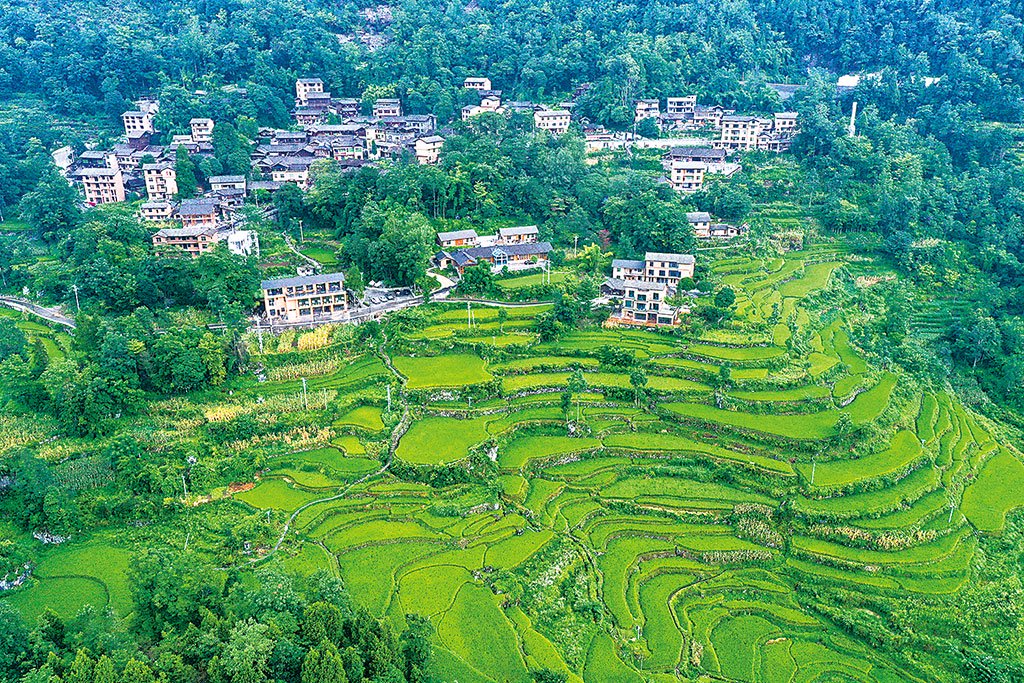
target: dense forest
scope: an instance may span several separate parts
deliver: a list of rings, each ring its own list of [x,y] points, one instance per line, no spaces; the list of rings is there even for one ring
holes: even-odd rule
[[[536,321],[543,342],[590,321],[577,299],[590,298],[609,254],[630,259],[650,250],[688,252],[696,246],[684,214],[699,209],[736,223],[747,220],[753,205],[781,199],[804,208],[821,235],[876,249],[900,277],[884,284],[884,329],[866,329],[862,343],[884,363],[953,387],[968,406],[1014,428],[1024,428],[1024,54],[1024,12],[1017,3],[956,0],[921,3],[908,0],[559,2],[476,0],[452,4],[411,0],[390,4],[222,0],[0,1],[0,219],[24,220],[33,236],[0,230],[0,289],[75,311],[78,326],[67,357],[52,362],[44,344],[0,317],[0,405],[15,415],[44,416],[64,438],[107,438],[93,456],[121,491],[109,494],[51,491],[55,474],[23,448],[0,454],[0,512],[20,533],[42,527],[66,533],[168,515],[160,509],[185,481],[209,487],[246,474],[224,443],[257,434],[257,419],[219,426],[205,442],[208,470],[183,465],[193,453],[160,443],[150,453],[116,432],[143,403],[220,389],[247,366],[246,317],[258,303],[258,264],[217,251],[193,260],[160,257],[149,248],[149,232],[128,207],[85,208],[51,163],[50,151],[67,143],[80,150],[117,139],[121,115],[140,95],[158,96],[160,131],[182,133],[196,115],[218,121],[213,158],[194,170],[200,180],[223,171],[244,171],[257,126],[289,127],[295,78],[321,76],[336,97],[399,97],[408,113],[430,113],[449,123],[475,95],[460,86],[467,75],[486,75],[508,99],[555,103],[576,96],[578,117],[620,131],[632,126],[635,99],[688,94],[744,112],[772,113],[784,106],[769,83],[801,86],[785,106],[800,113],[801,131],[781,163],[785,175],[767,183],[755,173],[779,161],[760,151],[743,155],[744,172],[683,199],[657,179],[658,157],[639,154],[588,164],[579,127],[559,139],[533,130],[528,117],[487,115],[451,125],[439,165],[423,167],[406,158],[349,173],[327,163],[317,167],[309,193],[290,188],[275,195],[276,229],[292,233],[298,223],[336,241],[349,277],[422,288],[435,234],[507,218],[538,223],[560,266],[575,245],[592,258],[560,292],[553,313]],[[0,681],[91,683],[318,681],[420,682],[431,653],[423,622],[399,634],[354,606],[345,586],[321,574],[303,581],[267,570],[255,581],[185,553],[146,555],[130,575],[135,620],[126,625],[98,612],[28,624],[0,601]],[[966,635],[950,658],[965,681],[1021,681],[1019,655]],[[975,590],[966,603],[1006,628],[1020,630],[1020,586],[1008,595]],[[1016,531],[984,560],[1009,583],[1020,546]],[[697,311],[700,326],[721,324],[732,304],[732,291]],[[926,345],[910,333],[926,300],[939,327]],[[0,539],[0,576],[27,560],[22,547]],[[345,350],[381,343],[382,329],[368,326],[345,337]],[[472,271],[465,290],[483,295],[495,291],[487,273]],[[755,219],[750,230],[756,249],[769,243],[771,226]],[[699,263],[695,285],[708,292],[717,282]],[[245,527],[266,542],[270,535],[256,514]],[[856,88],[836,89],[839,75],[862,74]],[[852,102],[857,101],[856,136],[847,134]]]

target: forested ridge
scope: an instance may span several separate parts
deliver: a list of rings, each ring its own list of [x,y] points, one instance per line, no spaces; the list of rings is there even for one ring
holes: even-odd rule
[[[738,0],[394,2],[0,1],[0,292],[61,306],[78,324],[73,336],[19,316],[0,316],[0,580],[18,581],[0,604],[0,681],[32,683],[217,683],[496,680],[503,664],[472,657],[506,643],[489,630],[451,626],[469,614],[489,626],[508,621],[515,681],[640,680],[652,663],[664,678],[750,680],[784,661],[811,679],[823,651],[834,657],[828,675],[891,680],[1024,680],[1019,441],[1024,415],[1024,9],[1012,1]],[[407,114],[436,114],[447,138],[437,166],[399,159],[351,172],[320,164],[308,193],[289,185],[273,197],[274,221],[248,213],[263,241],[263,261],[215,251],[193,260],[155,254],[134,205],[87,208],[51,163],[52,149],[106,147],[121,136],[121,116],[140,95],[160,98],[157,128],[169,138],[201,115],[217,121],[211,155],[190,165],[192,192],[218,173],[247,173],[259,126],[291,127],[295,78],[316,76],[339,98],[400,97]],[[437,231],[530,224],[554,243],[555,284],[495,277],[486,266],[467,270],[459,292],[478,297],[545,301],[534,309],[486,310],[478,330],[460,306],[410,310],[378,323],[258,337],[247,328],[262,276],[292,274],[301,263],[286,243],[302,234],[359,290],[369,280],[430,290],[427,262]],[[579,122],[632,130],[635,99],[691,95],[746,113],[799,112],[800,132],[787,154],[742,153],[743,171],[682,197],[661,181],[657,152],[588,156]],[[746,241],[698,254],[692,315],[672,334],[599,331],[606,310],[590,308],[611,259],[698,249],[685,213],[696,210],[751,228]],[[506,101],[575,102],[573,130],[555,139],[519,113],[458,122],[460,107],[480,101],[462,80],[487,75]],[[815,632],[765,631],[751,663],[720,646],[762,629],[767,615]],[[661,593],[687,596],[685,610],[659,613],[661,632],[646,612]],[[724,609],[748,619],[732,631],[711,628]],[[773,417],[807,432],[796,440],[771,432]],[[302,505],[336,496],[338,507],[297,516]],[[785,105],[769,83],[800,86]],[[58,616],[52,585],[77,609]],[[857,87],[836,88],[843,74],[861,74]],[[602,530],[602,515],[623,524],[617,533]]]

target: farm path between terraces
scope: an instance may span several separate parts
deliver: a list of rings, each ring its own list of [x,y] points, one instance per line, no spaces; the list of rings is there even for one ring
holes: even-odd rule
[[[405,379],[394,366],[391,358],[386,349],[387,340],[385,335],[378,350],[379,355],[386,366],[394,375],[399,383],[399,400],[402,406],[402,416],[393,429],[389,442],[388,460],[379,468],[352,482],[337,494],[307,502],[298,508],[290,515],[280,536],[271,552],[260,558],[251,560],[252,563],[260,562],[270,558],[279,550],[298,515],[312,506],[344,498],[352,488],[372,478],[383,474],[389,469],[399,442],[411,425],[411,415],[405,395]]]

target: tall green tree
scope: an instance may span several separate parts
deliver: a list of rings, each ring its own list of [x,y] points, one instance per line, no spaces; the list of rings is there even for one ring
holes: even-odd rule
[[[184,145],[179,145],[175,154],[175,166],[176,180],[178,191],[177,195],[179,199],[186,199],[195,197],[198,189],[198,184],[196,164],[191,159],[187,149]]]

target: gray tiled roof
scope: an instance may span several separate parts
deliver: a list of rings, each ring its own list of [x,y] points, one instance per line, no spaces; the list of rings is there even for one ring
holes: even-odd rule
[[[645,268],[645,262],[641,260],[621,259],[614,259],[612,262],[612,268],[620,268],[637,270],[641,270]]]
[[[343,273],[326,273],[322,274],[307,276],[301,276],[263,280],[260,287],[264,289],[315,284],[320,284],[336,282],[344,282],[345,277]]]
[[[658,261],[689,264],[695,263],[695,258],[693,255],[672,253],[652,252],[647,252],[645,255],[645,260],[649,261],[653,260]]]

